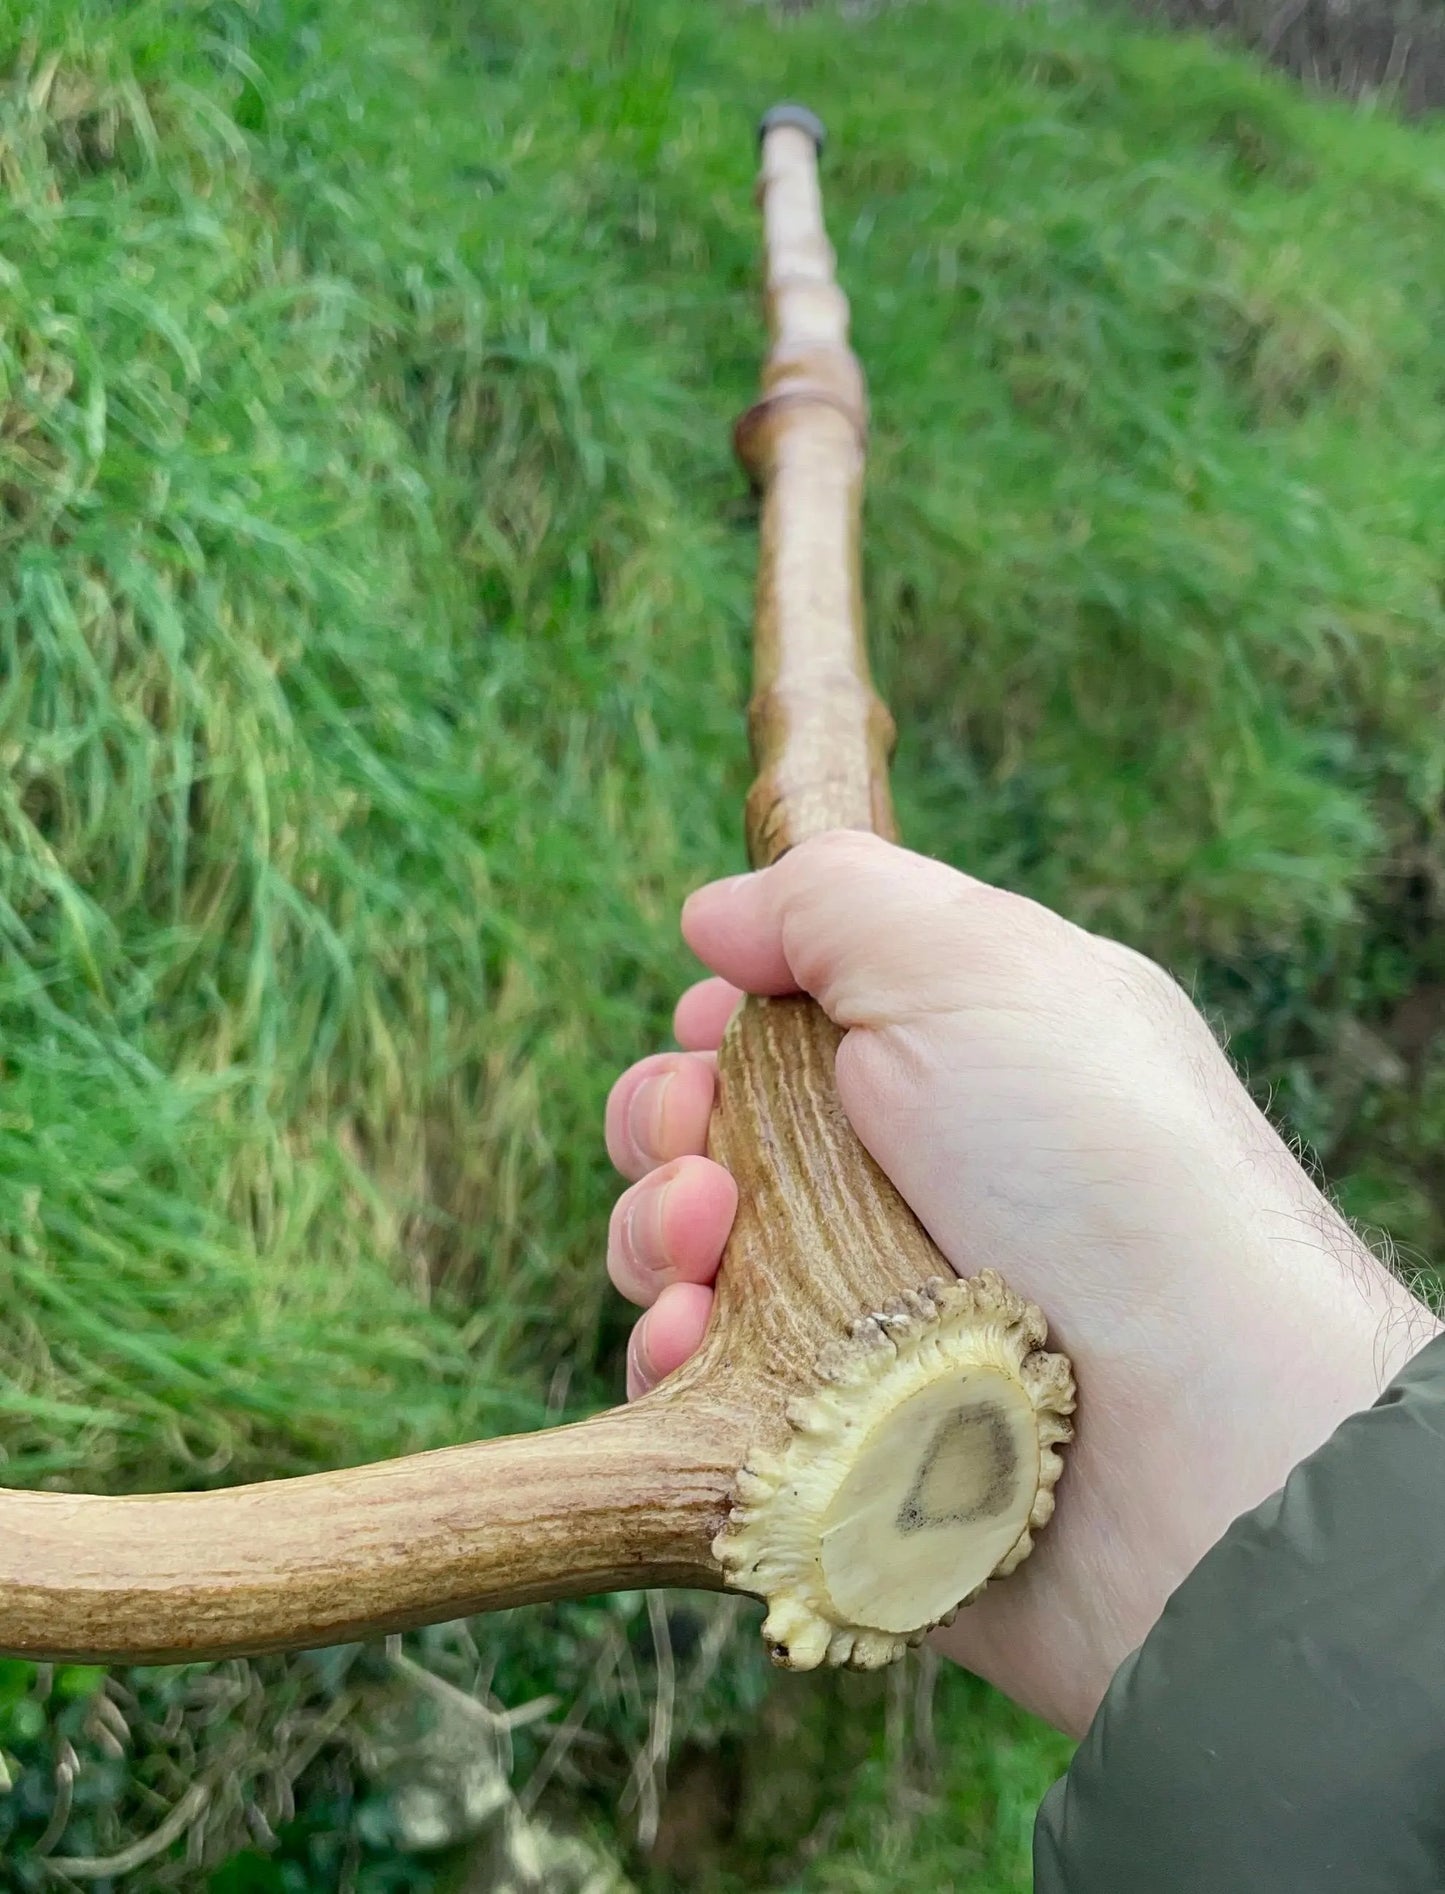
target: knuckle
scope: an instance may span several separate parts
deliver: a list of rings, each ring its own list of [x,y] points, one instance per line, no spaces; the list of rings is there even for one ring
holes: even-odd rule
[[[894,852],[894,845],[870,831],[843,827],[824,831],[805,838],[793,847],[782,861],[813,863],[851,859],[876,859],[882,854]]]
[[[775,864],[774,871],[784,900],[805,896],[817,887],[831,885],[842,877],[874,868],[881,862],[898,853],[894,846],[875,835],[863,830],[837,829],[810,836],[794,846]]]
[[[1201,1018],[1187,991],[1175,976],[1152,958],[1122,942],[1098,936],[1095,945],[1102,963],[1127,995],[1155,1015],[1174,1022]]]
[[[986,978],[998,991],[1028,993],[1060,991],[1077,986],[1087,964],[1087,933],[1032,898],[995,886],[960,878],[949,903],[950,917],[942,925],[957,927],[962,959],[972,976]]]

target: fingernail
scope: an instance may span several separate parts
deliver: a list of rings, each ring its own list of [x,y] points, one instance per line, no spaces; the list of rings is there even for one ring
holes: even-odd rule
[[[665,1254],[664,1230],[665,1204],[672,1185],[672,1179],[658,1186],[655,1178],[633,1192],[627,1203],[620,1235],[623,1252],[636,1271],[666,1284],[673,1279]],[[641,1240],[644,1216],[647,1225],[645,1242]]]
[[[682,911],[683,917],[695,903],[719,898],[726,899],[755,878],[752,874],[745,873],[719,879],[704,885],[684,899]]]
[[[635,1324],[629,1341],[627,1353],[627,1374],[629,1398],[650,1391],[655,1383],[656,1376],[646,1351],[645,1334],[647,1318],[643,1317]]]
[[[644,1157],[661,1156],[662,1129],[666,1095],[674,1074],[670,1071],[646,1080],[636,1089],[628,1109],[628,1131],[636,1150]]]

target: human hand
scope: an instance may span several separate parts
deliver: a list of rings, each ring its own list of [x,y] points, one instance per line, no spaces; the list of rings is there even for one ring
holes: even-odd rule
[[[609,1270],[618,1289],[646,1307],[629,1348],[629,1395],[636,1395],[684,1361],[700,1342],[737,1196],[731,1178],[703,1155],[714,1091],[714,1052],[741,993],[808,991],[846,1032],[836,1060],[840,1099],[855,1130],[960,1275],[991,1267],[1048,1315],[1052,1342],[1072,1357],[1081,1400],[1055,1520],[1030,1559],[934,1637],[947,1652],[1068,1732],[1085,1729],[1118,1663],[1145,1638],[1171,1592],[1237,1515],[1261,1501],[1350,1413],[1364,1407],[1439,1325],[1353,1234],[1258,1110],[1183,989],[1151,962],[1036,905],[866,835],[839,832],[801,845],[768,870],[704,887],[683,908],[684,937],[716,975],[683,995],[674,1021],[681,1051],[641,1060],[613,1087],[607,1114],[608,1151],[632,1187],[619,1198],[609,1237]]]

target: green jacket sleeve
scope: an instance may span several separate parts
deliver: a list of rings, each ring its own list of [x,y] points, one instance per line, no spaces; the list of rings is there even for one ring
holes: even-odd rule
[[[1177,1590],[1145,1643],[1119,1670],[1067,1775],[1047,1795],[1035,1827],[1035,1894],[1440,1894],[1445,1887],[1445,1341],[1444,1336],[1425,1346],[1371,1409],[1347,1420],[1321,1449],[1295,1469],[1281,1492],[1237,1521]]]

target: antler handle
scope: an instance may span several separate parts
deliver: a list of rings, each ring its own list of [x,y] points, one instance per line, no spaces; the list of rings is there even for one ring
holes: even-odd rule
[[[310,1647],[537,1600],[653,1584],[720,1585],[708,1548],[726,1489],[717,1440],[696,1415],[659,1418],[642,1403],[557,1430],[464,1445],[348,1469],[209,1492],[111,1497],[0,1492],[0,1651],[37,1658],[152,1663]]]
[[[741,1199],[707,1335],[697,1356],[644,1400],[569,1427],[296,1479],[213,1492],[111,1498],[0,1491],[0,1650],[36,1657],[155,1662],[313,1645],[502,1606],[619,1587],[734,1585],[768,1600],[765,1634],[779,1663],[884,1663],[1023,1556],[1050,1512],[1073,1395],[1067,1362],[1043,1351],[1043,1319],[990,1274],[959,1282],[846,1123],[833,1082],[839,1033],[809,999],[747,1001],[724,1040],[710,1148],[737,1176]],[[764,494],[751,733],[759,773],[746,809],[750,855],[761,867],[807,836],[842,826],[894,833],[886,772],[893,727],[867,673],[857,537],[866,426],[863,385],[822,221],[815,161],[822,127],[798,107],[780,107],[763,122],[762,177],[772,343],[760,402],[738,423],[738,450]]]
[[[766,1597],[765,1633],[777,1662],[801,1668],[826,1660],[870,1667],[888,1661],[1029,1552],[1032,1533],[1050,1517],[1074,1393],[1067,1362],[1042,1351],[1044,1320],[991,1273],[961,1283],[848,1125],[835,1086],[838,1031],[810,999],[748,999],[724,1039],[710,1148],[737,1176],[741,1206],[720,1272],[712,1326],[698,1370],[707,1384],[744,1359],[758,1414],[727,1526],[714,1546],[731,1583]],[[763,867],[809,836],[844,827],[895,836],[888,772],[895,727],[872,682],[866,650],[858,541],[868,412],[862,371],[849,346],[849,312],[824,227],[816,164],[824,127],[804,108],[784,104],[763,118],[760,193],[765,225],[770,346],[760,400],[737,423],[736,449],[763,496],[750,731],[758,774],[747,799],[747,839],[753,865]]]

